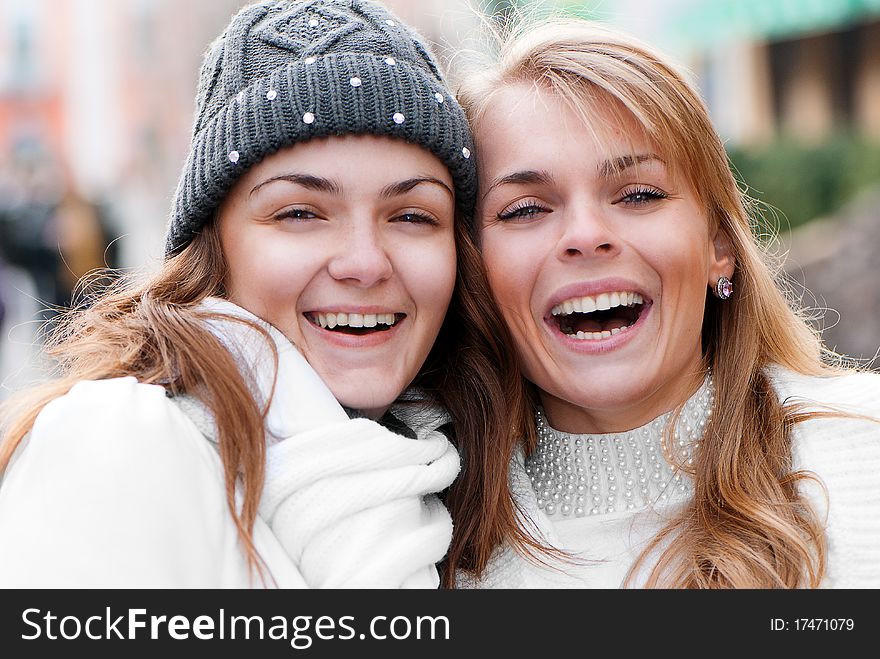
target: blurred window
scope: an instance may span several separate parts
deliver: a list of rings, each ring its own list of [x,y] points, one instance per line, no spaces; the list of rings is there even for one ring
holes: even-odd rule
[[[39,0],[11,3],[6,6],[6,32],[7,50],[4,56],[7,60],[3,68],[6,79],[12,90],[27,90],[39,87],[42,81],[44,64],[40,46],[43,11],[43,3]]]

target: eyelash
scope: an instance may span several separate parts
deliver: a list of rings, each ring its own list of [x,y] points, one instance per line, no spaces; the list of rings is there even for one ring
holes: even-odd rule
[[[670,195],[657,188],[643,186],[638,187],[625,191],[619,200],[613,203],[634,206],[642,206],[657,201],[667,199]],[[523,200],[513,207],[497,214],[497,219],[501,221],[524,220],[530,219],[539,214],[553,212],[548,208],[530,200]]]
[[[439,224],[435,218],[427,214],[412,212],[405,212],[391,219],[396,221],[407,224],[435,226]],[[314,212],[303,208],[289,208],[275,215],[274,218],[277,221],[283,221],[287,220],[296,221],[304,221],[314,219],[318,217]]]
[[[531,219],[539,214],[551,212],[551,210],[531,200],[524,200],[519,202],[513,207],[497,214],[497,219],[501,221],[522,220],[526,220]]]
[[[440,223],[432,216],[427,214],[415,212],[406,212],[398,215],[391,220],[409,224],[424,225],[436,226]],[[414,219],[407,220],[402,218],[412,218]]]
[[[633,206],[642,206],[660,200],[666,199],[670,196],[661,190],[651,187],[639,186],[635,188],[625,191],[619,201],[615,202]]]
[[[297,221],[301,221],[314,219],[318,216],[313,212],[304,208],[289,208],[280,212],[274,216],[274,219],[280,221],[288,220]],[[303,217],[307,215],[309,217]]]

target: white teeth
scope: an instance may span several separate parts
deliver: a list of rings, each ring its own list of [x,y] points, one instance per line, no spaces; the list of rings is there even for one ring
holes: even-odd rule
[[[566,300],[552,308],[551,314],[555,316],[562,315],[569,315],[573,313],[590,313],[597,310],[606,310],[620,306],[631,306],[644,303],[643,297],[638,293],[623,291],[603,293],[595,297],[587,296]]]
[[[576,339],[585,340],[599,340],[603,338],[608,338],[603,336],[604,332],[587,332],[579,331],[574,335]]]
[[[364,327],[371,328],[381,324],[382,325],[393,326],[396,322],[396,317],[395,313],[363,314],[339,312],[337,313],[318,313],[313,316],[315,323],[323,328],[332,329],[338,326],[359,327]]]
[[[629,329],[629,327],[623,327],[610,330],[599,331],[595,332],[587,332],[579,331],[575,334],[571,336],[580,340],[600,340],[609,338],[617,334],[625,331]]]

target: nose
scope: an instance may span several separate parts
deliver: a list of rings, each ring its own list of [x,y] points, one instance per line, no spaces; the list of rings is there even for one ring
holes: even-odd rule
[[[573,258],[593,256],[611,256],[620,252],[620,240],[610,223],[599,208],[585,205],[572,210],[565,219],[561,236],[558,245],[557,256],[562,260]]]
[[[342,228],[337,237],[333,255],[329,262],[328,269],[331,276],[336,280],[349,282],[365,288],[369,287],[388,279],[394,270],[380,228],[372,218],[362,218]]]

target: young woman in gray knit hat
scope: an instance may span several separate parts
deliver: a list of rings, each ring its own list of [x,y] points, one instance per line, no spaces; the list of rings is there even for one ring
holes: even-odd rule
[[[279,0],[246,6],[208,50],[201,72],[192,144],[173,203],[164,268],[146,283],[124,285],[69,315],[53,345],[63,376],[26,394],[8,414],[0,462],[6,473],[0,494],[0,584],[4,586],[437,587],[436,563],[445,556],[453,533],[450,516],[438,497],[459,473],[459,457],[451,441],[492,444],[508,435],[501,417],[505,365],[492,341],[504,330],[479,299],[485,295],[469,225],[476,184],[471,138],[463,112],[451,95],[428,48],[412,30],[378,4],[362,0]],[[448,498],[459,505],[493,506],[483,470],[467,471]],[[455,552],[465,554],[476,530],[463,529]]]

